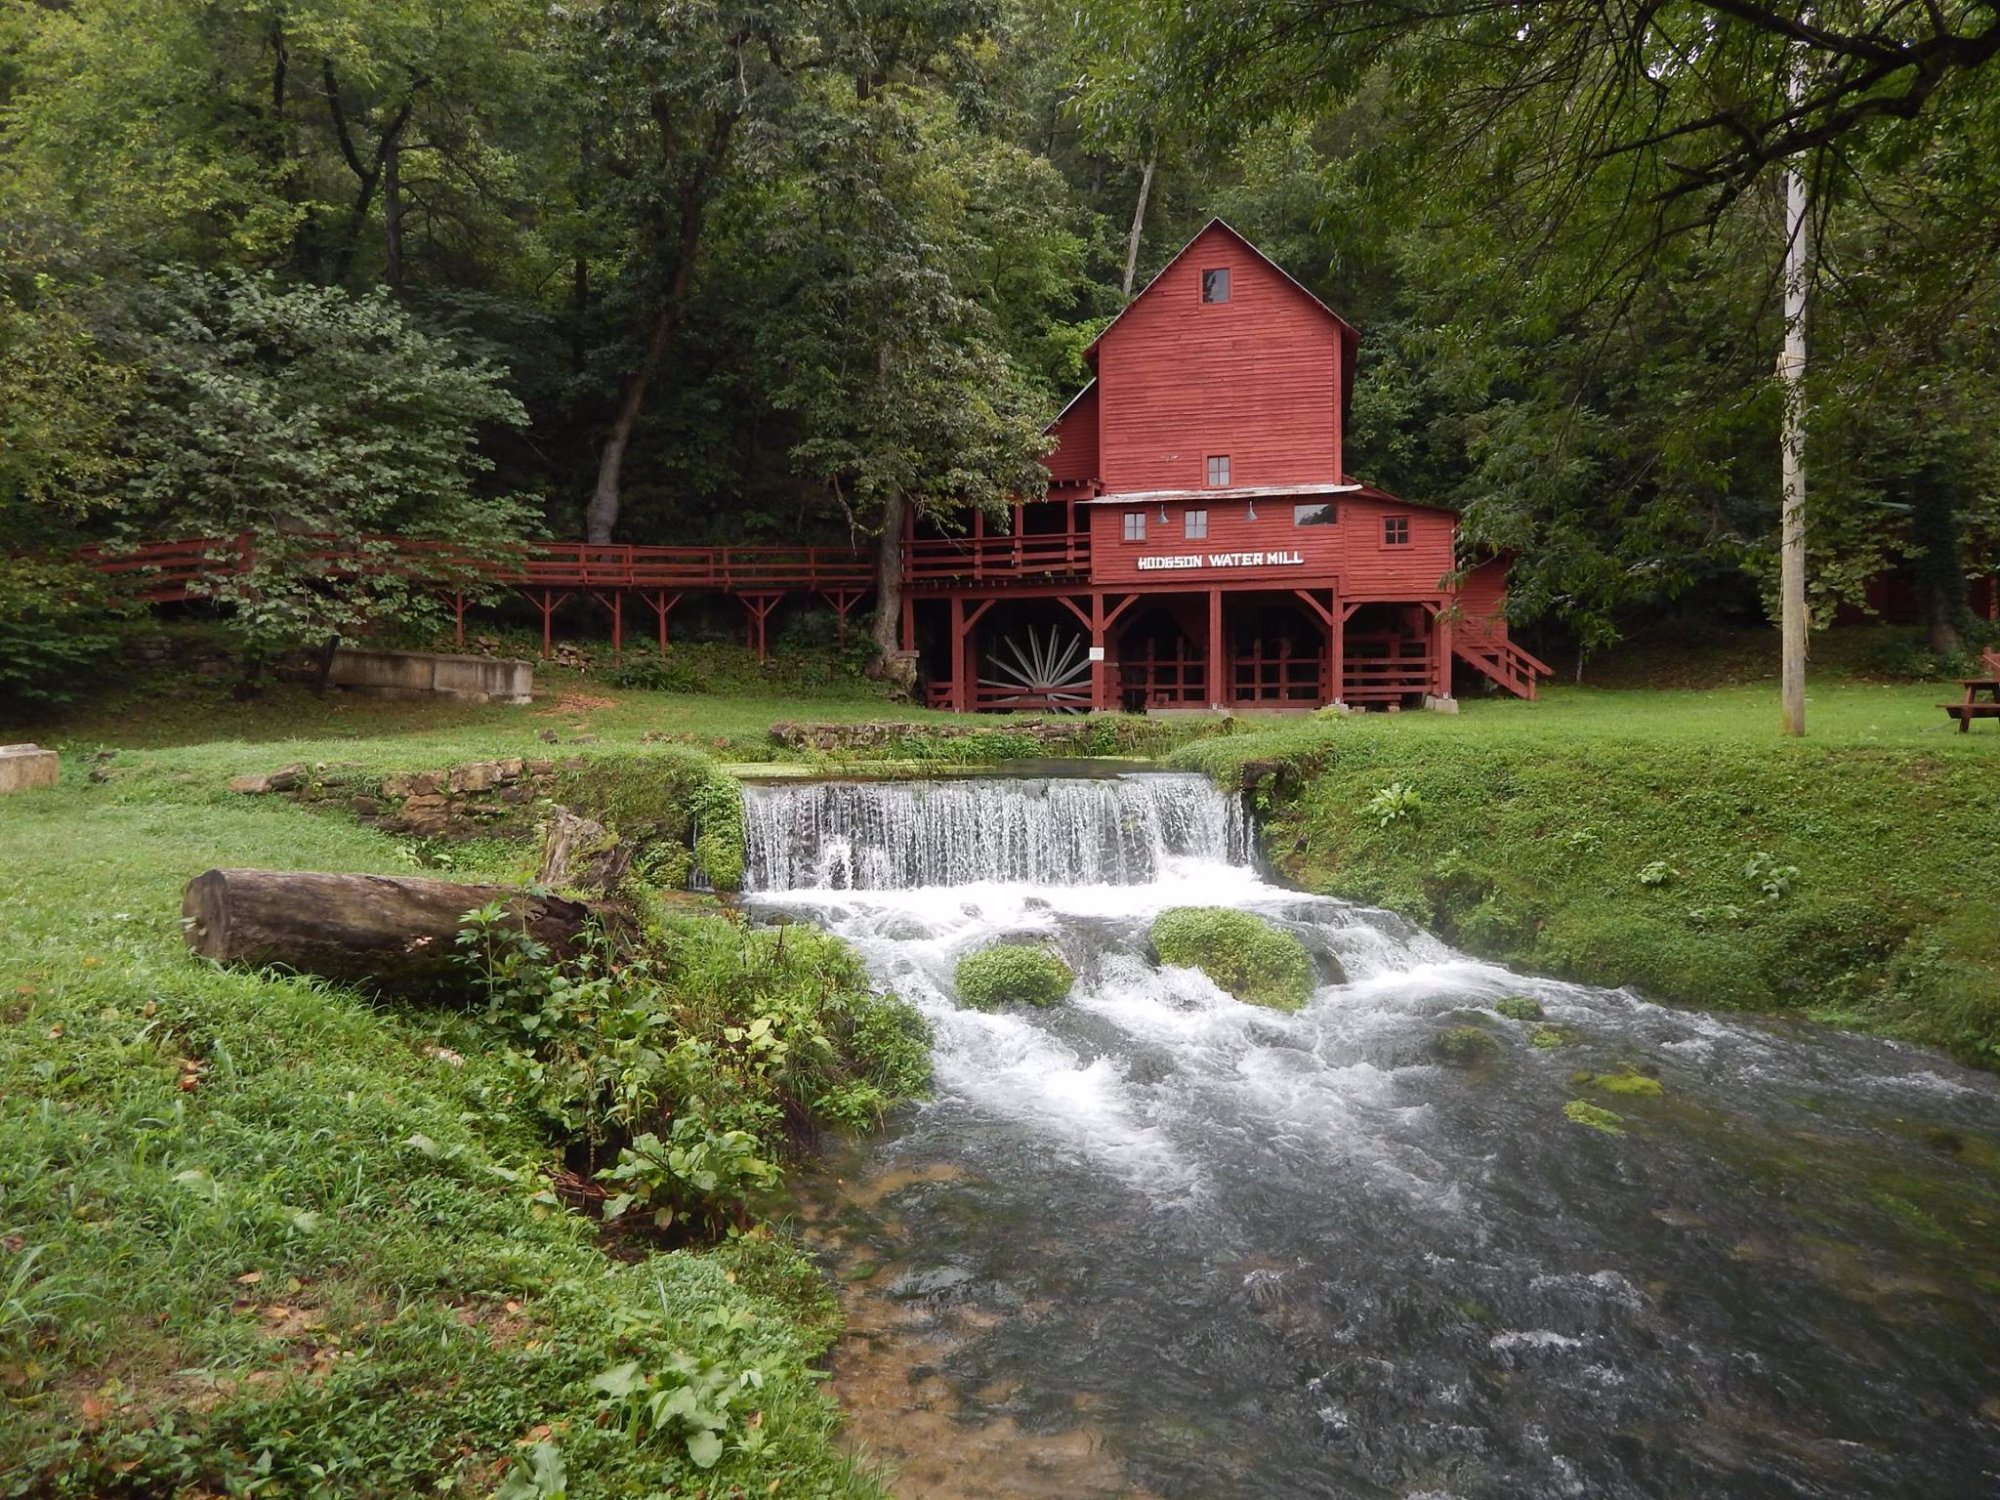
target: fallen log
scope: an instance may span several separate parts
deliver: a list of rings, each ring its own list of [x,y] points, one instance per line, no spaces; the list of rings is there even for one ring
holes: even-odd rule
[[[470,989],[475,982],[460,961],[456,939],[466,913],[496,902],[507,906],[516,923],[559,958],[573,955],[591,919],[610,917],[609,908],[503,886],[372,875],[213,868],[188,882],[182,906],[184,937],[193,952],[221,963],[281,967],[401,996]]]

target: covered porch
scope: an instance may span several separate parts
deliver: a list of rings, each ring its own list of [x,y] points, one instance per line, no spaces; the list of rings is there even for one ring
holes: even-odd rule
[[[1150,590],[1036,591],[916,602],[908,639],[919,651],[930,706],[961,711],[1308,711],[1337,701],[1358,707],[1418,706],[1426,697],[1449,697],[1453,656],[1452,621],[1445,597],[1399,601],[1343,598],[1333,589],[1187,587]]]

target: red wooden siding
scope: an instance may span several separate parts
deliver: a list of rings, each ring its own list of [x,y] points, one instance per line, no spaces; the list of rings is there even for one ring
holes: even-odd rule
[[[1052,487],[1079,484],[1099,477],[1099,404],[1096,385],[1092,385],[1075,399],[1049,431],[1057,444],[1044,461],[1050,475]]]
[[[1107,491],[1202,488],[1209,456],[1229,455],[1231,486],[1252,486],[1340,480],[1340,325],[1328,312],[1227,228],[1211,224],[1110,327],[1097,344],[1100,475]],[[1202,272],[1216,267],[1230,270],[1230,301],[1206,305],[1200,301]]]
[[[1468,570],[1458,595],[1461,608],[1460,632],[1468,639],[1507,638],[1507,628],[1503,613],[1506,597],[1508,560],[1496,557]]]
[[[1346,494],[1213,501],[1126,504],[1106,499],[1090,504],[1092,582],[1162,587],[1195,584],[1224,587],[1254,582],[1301,587],[1335,587],[1346,598],[1428,599],[1442,594],[1441,580],[1451,570],[1455,519],[1452,513],[1371,496]],[[1296,525],[1294,504],[1333,504],[1340,518],[1333,525]],[[1301,560],[1247,566],[1209,561],[1214,554],[1297,554]],[[1207,540],[1185,540],[1183,518],[1189,509],[1208,510]],[[1392,516],[1409,520],[1409,543],[1385,545],[1383,519]],[[1130,512],[1146,516],[1148,534],[1143,542],[1124,541],[1124,518]],[[1140,567],[1140,559],[1201,558],[1199,566]]]

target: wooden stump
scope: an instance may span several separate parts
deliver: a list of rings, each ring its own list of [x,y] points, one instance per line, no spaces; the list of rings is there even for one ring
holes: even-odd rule
[[[393,994],[412,995],[471,989],[474,980],[459,961],[456,939],[466,913],[498,901],[508,907],[515,921],[558,957],[573,954],[588,922],[603,913],[589,904],[492,885],[379,875],[211,869],[187,884],[182,907],[185,940],[195,953],[221,963],[277,966]]]

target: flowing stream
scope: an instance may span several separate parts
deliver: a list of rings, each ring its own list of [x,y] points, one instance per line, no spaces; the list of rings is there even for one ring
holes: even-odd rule
[[[835,1362],[863,1447],[902,1466],[899,1496],[1406,1497],[1947,1497],[2000,1495],[2000,1082],[1923,1051],[1807,1026],[1663,1009],[1621,992],[1528,978],[1467,958],[1387,913],[1268,885],[1253,869],[1239,804],[1192,776],[1136,774],[1115,778],[788,785],[747,792],[750,908],[766,919],[810,920],[846,937],[935,1027],[936,1099],[829,1172],[806,1216],[844,1282],[854,1330]],[[1195,972],[1159,967],[1146,941],[1155,914],[1182,904],[1238,906],[1297,933],[1325,980],[1304,1011],[1285,1015],[1236,1003]],[[951,972],[963,953],[1009,937],[1053,943],[1079,973],[1068,1005],[987,1015],[954,1005]],[[1471,1024],[1499,1043],[1483,1063],[1446,1067],[1434,1046],[1441,1029]],[[1580,1078],[1631,1069],[1659,1080],[1659,1096],[1614,1094]],[[1573,1099],[1616,1112],[1620,1135],[1566,1119]],[[1547,1013],[1539,1027],[1492,1010],[1505,995],[1531,995]]]

